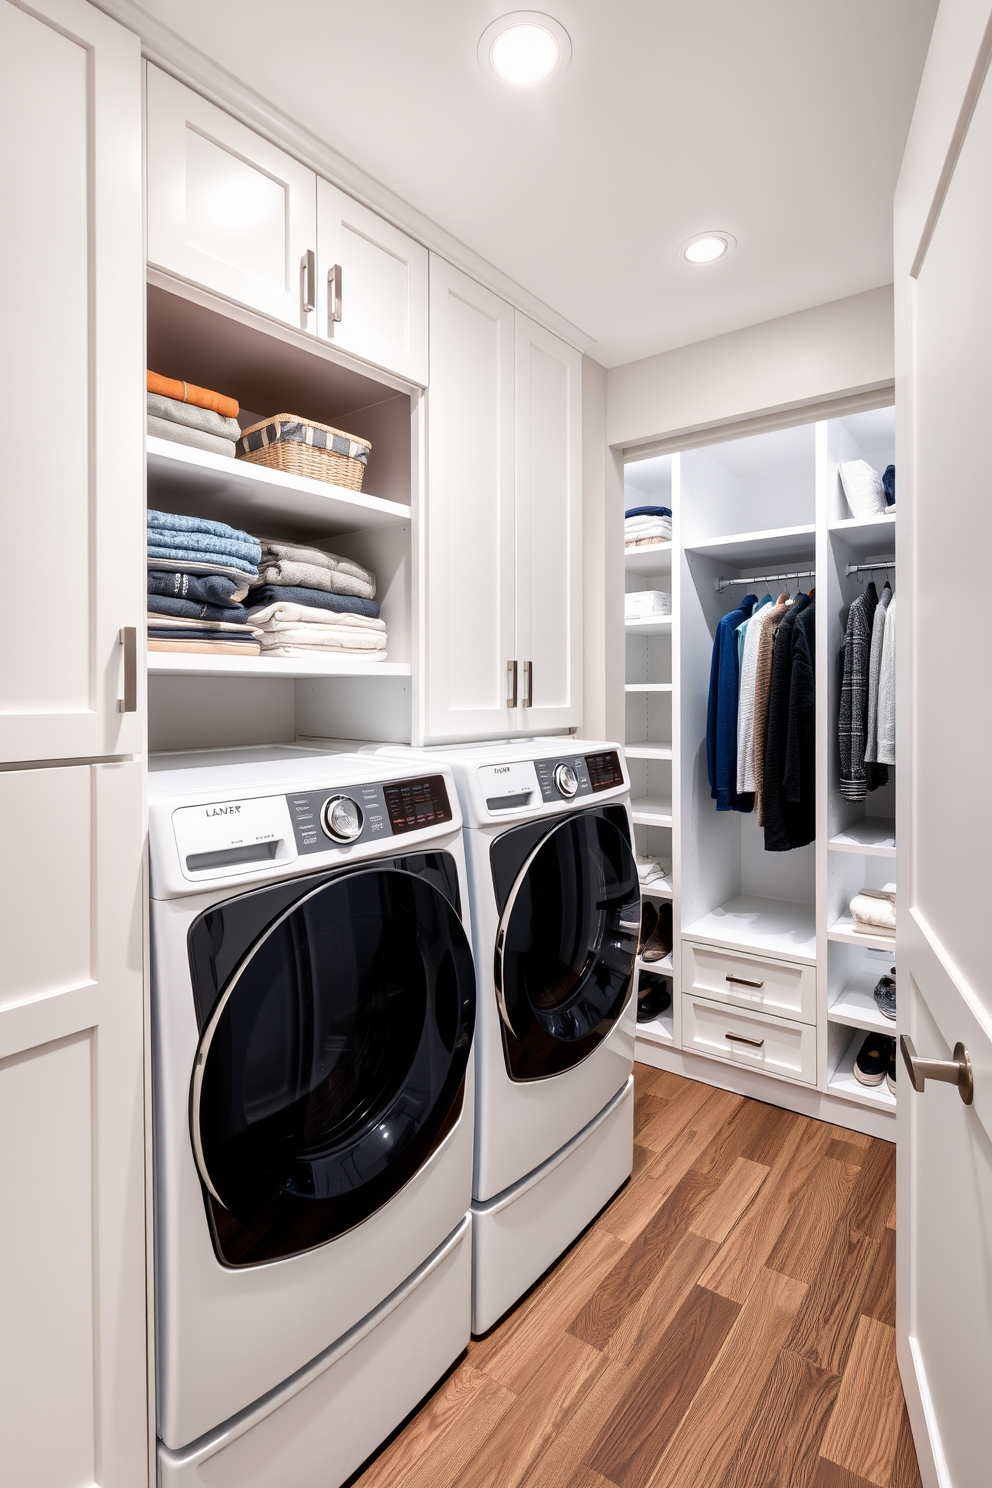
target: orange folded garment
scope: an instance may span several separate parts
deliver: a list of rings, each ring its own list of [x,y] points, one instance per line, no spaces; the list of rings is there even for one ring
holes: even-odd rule
[[[180,381],[167,378],[148,370],[147,375],[147,391],[213,411],[226,418],[236,418],[239,411],[239,403],[234,399],[210,390]]]

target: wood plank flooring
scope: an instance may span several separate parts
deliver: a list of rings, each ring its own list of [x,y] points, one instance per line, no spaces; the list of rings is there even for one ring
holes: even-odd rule
[[[431,1397],[353,1481],[357,1488],[743,1488],[919,1488],[920,1480],[895,1360],[894,1235],[894,1149],[891,1145],[638,1064],[636,1074],[635,1163],[633,1178],[559,1263],[505,1319],[468,1351]]]

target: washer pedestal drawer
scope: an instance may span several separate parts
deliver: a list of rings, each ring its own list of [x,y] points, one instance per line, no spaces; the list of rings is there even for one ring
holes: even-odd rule
[[[754,1069],[760,1072],[811,1085],[816,1084],[816,1030],[814,1026],[752,1010],[747,1011],[683,993],[683,1048]]]
[[[816,968],[811,966],[683,941],[683,989],[685,993],[811,1023],[816,1022]]]

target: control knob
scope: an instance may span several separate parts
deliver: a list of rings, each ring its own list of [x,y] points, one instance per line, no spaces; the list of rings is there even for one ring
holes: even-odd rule
[[[554,783],[560,795],[568,799],[574,797],[578,790],[578,780],[574,770],[568,763],[559,763],[555,768],[553,776]]]
[[[321,823],[324,831],[332,840],[342,843],[354,842],[361,834],[364,823],[362,810],[354,800],[344,795],[337,795],[326,799],[321,812]]]

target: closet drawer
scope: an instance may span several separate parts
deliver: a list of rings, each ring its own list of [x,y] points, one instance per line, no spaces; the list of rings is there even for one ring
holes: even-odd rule
[[[756,1069],[760,1072],[813,1085],[816,1080],[816,1028],[812,1026],[753,1011],[743,1011],[724,1004],[710,1002],[692,994],[683,994],[683,1048]]]
[[[816,967],[761,957],[683,942],[683,992],[815,1024]]]

